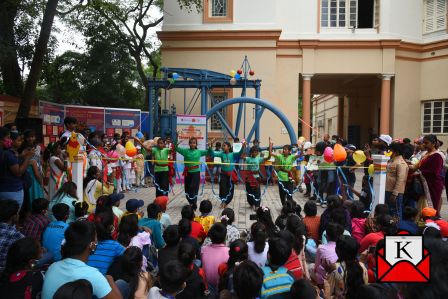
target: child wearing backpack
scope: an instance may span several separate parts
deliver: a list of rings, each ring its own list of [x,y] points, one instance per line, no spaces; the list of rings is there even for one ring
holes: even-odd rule
[[[294,278],[293,276],[284,265],[287,261],[291,253],[292,249],[284,239],[269,239],[269,246],[268,257],[269,265],[262,267],[263,274],[264,274],[261,292],[261,299],[272,299],[289,298],[290,288],[294,282]]]

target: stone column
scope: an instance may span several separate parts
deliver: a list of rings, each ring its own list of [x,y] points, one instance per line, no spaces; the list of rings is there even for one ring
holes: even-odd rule
[[[381,100],[380,124],[380,134],[386,134],[390,135],[390,121],[391,99],[391,78],[395,75],[391,74],[382,74],[381,77],[382,81],[381,88]]]
[[[372,200],[373,202],[372,206],[371,215],[373,215],[375,208],[377,204],[385,204],[386,175],[387,163],[390,158],[386,156],[380,155],[372,155],[374,166],[375,171],[374,172],[373,182],[374,196]]]
[[[311,136],[310,129],[309,125],[311,124],[311,117],[310,119],[311,113],[311,79],[313,75],[314,74],[302,74],[303,80],[302,89],[303,87],[302,96],[302,133],[303,137],[305,137],[307,141],[311,140]]]

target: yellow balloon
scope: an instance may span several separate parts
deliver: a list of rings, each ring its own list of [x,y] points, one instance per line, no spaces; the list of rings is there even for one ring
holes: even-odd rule
[[[374,164],[370,164],[368,168],[368,173],[371,177],[374,173]]]
[[[358,150],[353,153],[353,160],[358,164],[362,164],[364,161],[365,163],[366,157],[363,151],[362,150]]]
[[[136,155],[137,154],[137,150],[133,143],[131,141],[127,141],[127,143],[125,145],[126,155],[129,155],[127,156],[132,157]]]
[[[388,151],[384,153],[385,156],[390,157],[392,154],[392,152],[388,150]]]
[[[233,77],[235,76],[236,72],[237,71],[233,70],[230,72],[230,76]]]
[[[300,137],[299,137],[298,141],[302,143],[304,143],[306,140],[306,138],[302,136]]]

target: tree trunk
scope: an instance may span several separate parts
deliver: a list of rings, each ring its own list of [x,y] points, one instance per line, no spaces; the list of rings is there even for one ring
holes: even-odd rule
[[[6,94],[14,96],[21,97],[23,92],[23,84],[21,76],[21,71],[19,66],[14,35],[14,21],[18,10],[19,0],[14,1],[1,1],[0,8],[0,69],[2,73],[3,80],[5,87]]]
[[[22,117],[28,117],[35,94],[36,89],[41,72],[44,59],[47,51],[48,43],[52,28],[55,15],[57,11],[57,7],[59,0],[48,0],[44,13],[43,19],[40,32],[32,62],[29,75],[26,83],[22,100],[17,114],[17,118]]]

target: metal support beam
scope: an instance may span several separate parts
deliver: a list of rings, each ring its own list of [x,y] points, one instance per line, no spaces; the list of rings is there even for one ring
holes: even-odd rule
[[[269,110],[273,113],[281,120],[287,131],[289,136],[290,136],[290,140],[291,144],[297,143],[297,137],[293,126],[284,113],[271,103],[266,100],[248,97],[240,97],[238,98],[229,99],[218,104],[213,106],[206,114],[208,119],[215,113],[224,108],[230,105],[241,103],[252,104],[259,105]]]
[[[154,137],[154,129],[153,124],[155,120],[154,110],[153,95],[153,89],[150,85],[149,90],[148,99],[149,109],[148,123],[149,135],[149,139],[153,139]]]
[[[235,133],[234,133],[229,125],[220,112],[216,112],[215,114],[216,114],[222,125],[231,136],[232,138],[236,138],[236,137]]]
[[[244,103],[239,103],[238,108],[236,123],[235,128],[235,134],[238,138],[241,122],[241,121],[243,113]]]
[[[260,114],[260,107],[259,105],[255,105],[255,140],[256,138],[259,142],[260,136],[260,127],[259,120],[261,119],[261,115],[259,118],[258,114]],[[260,86],[259,82],[256,86],[255,91],[255,98],[260,98]]]
[[[201,115],[205,115],[206,114],[208,109],[207,104],[208,104],[207,101],[208,96],[207,94],[207,90],[206,86],[202,86],[201,89]]]
[[[250,131],[247,137],[247,142],[250,142],[252,138],[253,135],[256,131],[259,126],[259,122],[264,112],[265,108],[263,107],[258,107],[259,111],[260,110],[256,115],[256,117],[253,126]]]

